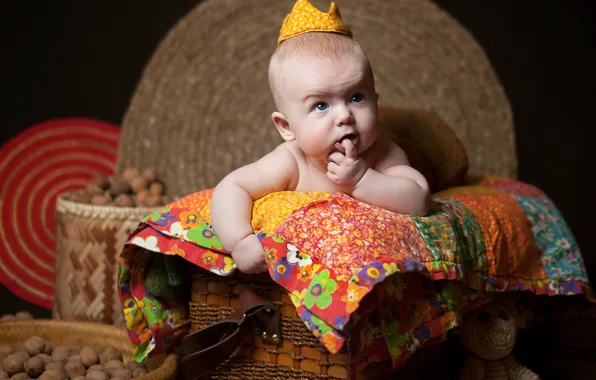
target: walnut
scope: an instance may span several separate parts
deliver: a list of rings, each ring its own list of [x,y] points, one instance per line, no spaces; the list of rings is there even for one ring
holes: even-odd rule
[[[156,195],[161,196],[164,192],[164,186],[162,183],[158,182],[153,182],[149,187],[149,189],[150,193]]]
[[[11,379],[9,380],[29,380],[31,379],[30,376],[25,373],[18,373],[9,378]]]
[[[76,192],[71,195],[69,199],[74,202],[78,203],[82,203],[86,204],[91,203],[92,197],[93,195],[86,191],[82,192]]]
[[[135,202],[131,195],[125,194],[121,194],[116,197],[116,198],[114,202],[115,205],[121,207],[135,207]]]
[[[47,369],[39,376],[38,380],[65,380],[66,378],[66,374],[63,370],[55,369]]]
[[[18,320],[32,320],[33,318],[32,314],[26,311],[20,311],[15,314],[15,319]]]
[[[31,336],[24,344],[24,348],[30,356],[35,356],[45,352],[46,344],[45,340],[42,338],[38,336]]]
[[[90,367],[98,363],[99,361],[99,357],[97,351],[90,347],[83,347],[80,352],[80,358],[81,362],[84,366],[89,368]]]
[[[104,359],[104,363],[109,361],[112,360],[117,360],[121,362],[122,360],[122,353],[118,350],[112,347],[107,347],[103,352],[101,355]]]
[[[23,363],[29,359],[30,357],[30,355],[23,349],[19,349],[15,351],[14,351],[12,355],[15,355],[20,358],[20,359]]]
[[[132,190],[136,193],[143,189],[146,189],[148,185],[148,181],[143,177],[141,175],[130,180],[130,185]]]
[[[113,198],[121,194],[129,194],[131,191],[131,187],[129,183],[124,181],[118,180],[113,180],[111,184],[110,190],[110,194]]]
[[[62,362],[63,364],[67,362],[71,354],[71,349],[67,347],[61,346],[54,348],[51,356],[53,361],[58,362]]]
[[[52,361],[52,362],[46,364],[44,368],[46,369],[44,370],[50,370],[50,369],[59,371],[63,371],[64,365],[62,362],[56,362]]]
[[[146,198],[150,195],[150,194],[148,189],[143,189],[136,193],[135,198],[136,205],[140,207],[144,206]]]
[[[78,363],[81,364],[81,359],[79,354],[75,355],[71,355],[68,360],[68,362]]]
[[[30,358],[24,364],[24,370],[30,378],[36,378],[40,376],[45,370],[45,362],[43,358],[38,355]]]
[[[96,195],[101,195],[104,193],[105,189],[97,185],[93,184],[89,184],[87,187],[85,192],[82,192],[88,194],[91,196]]]
[[[126,368],[130,370],[131,371],[133,371],[138,368],[145,368],[146,370],[146,365],[143,363],[139,363],[133,359],[128,361],[124,364],[124,368]]]
[[[2,369],[0,369],[0,380],[8,379],[10,377],[7,372]]]
[[[92,185],[101,188],[102,190],[106,190],[110,185],[109,178],[106,176],[102,175],[98,175],[93,178],[90,183],[90,187]]]
[[[122,173],[120,177],[121,180],[125,181],[129,181],[136,177],[140,176],[139,171],[137,168],[126,168]]]
[[[9,321],[15,320],[16,319],[14,315],[12,314],[5,314],[4,316],[3,314],[1,318],[0,316],[0,322]]]
[[[156,174],[154,170],[150,168],[146,168],[141,175],[150,183],[155,181],[157,177],[156,178]]]
[[[86,380],[109,380],[109,375],[102,371],[91,371],[93,372],[88,372],[85,377]]]
[[[77,376],[73,378],[70,379],[73,380],[85,380],[85,376]]]
[[[113,372],[119,369],[123,368],[123,364],[121,360],[115,359],[110,359],[112,360],[108,360],[104,365],[104,368],[107,373],[111,375]]]
[[[86,370],[84,366],[80,363],[73,362],[69,362],[64,365],[64,370],[69,377],[74,378],[72,377],[82,376],[86,375]]]
[[[150,194],[145,200],[145,204],[150,207],[155,207],[161,205],[161,197],[157,195],[153,194]]]
[[[103,195],[96,195],[91,198],[91,204],[96,205],[106,205],[109,201],[107,197]]]
[[[43,358],[45,364],[52,362],[50,355],[44,353],[42,354],[36,356]]]
[[[105,372],[103,365],[97,364],[93,365],[90,365],[92,366],[88,367],[87,373],[94,371],[100,371]]]
[[[23,371],[24,365],[24,360],[16,354],[11,354],[4,358],[2,363],[3,369],[11,376],[15,374]]]
[[[130,380],[132,379],[132,375],[131,371],[125,368],[120,368],[115,370],[114,370],[111,375],[112,378],[117,378],[123,380]]]
[[[148,372],[147,368],[139,367],[137,368],[135,368],[132,373],[132,377],[134,378],[142,376],[145,376]]]

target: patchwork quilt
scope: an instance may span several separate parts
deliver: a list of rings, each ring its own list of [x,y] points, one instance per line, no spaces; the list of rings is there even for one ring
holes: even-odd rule
[[[280,192],[267,195],[253,203],[252,225],[265,249],[270,277],[287,291],[304,323],[331,353],[336,353],[346,344],[360,365],[378,360],[392,359],[396,367],[402,365],[418,348],[444,340],[448,332],[458,325],[467,311],[484,303],[496,292],[530,292],[537,295],[553,296],[582,294],[591,300],[592,292],[579,248],[561,213],[544,192],[532,185],[516,180],[492,176],[469,179],[465,186],[453,187],[433,195],[431,210],[425,218],[398,214],[360,202],[344,193],[316,193]],[[121,252],[118,272],[121,302],[135,357],[138,362],[170,349],[188,332],[188,299],[180,298],[174,293],[152,293],[146,281],[156,257],[177,256],[181,261],[222,276],[228,276],[236,270],[235,262],[224,250],[210,223],[209,207],[212,190],[208,189],[187,196],[146,217],[132,234]]]

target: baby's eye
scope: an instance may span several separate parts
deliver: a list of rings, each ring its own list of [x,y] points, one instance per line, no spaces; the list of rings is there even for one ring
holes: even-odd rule
[[[315,110],[319,111],[323,111],[327,109],[329,104],[322,102],[315,104]]]
[[[351,101],[354,102],[358,103],[363,101],[363,95],[359,93],[352,95]]]

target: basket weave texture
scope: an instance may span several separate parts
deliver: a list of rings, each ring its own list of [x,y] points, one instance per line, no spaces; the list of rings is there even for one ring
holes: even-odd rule
[[[142,218],[154,211],[154,208],[137,208],[100,206],[78,203],[70,200],[71,194],[64,194],[57,199],[56,206],[57,229],[56,236],[56,274],[54,290],[53,318],[59,320],[73,320],[92,321],[110,324],[123,324],[121,303],[118,294],[117,277],[119,254],[130,233],[136,228]]]
[[[119,173],[127,167],[152,167],[168,185],[170,194],[180,196],[213,186],[230,171],[260,157],[275,147],[281,140],[270,119],[271,112],[275,110],[268,83],[267,70],[269,59],[275,48],[282,20],[291,9],[293,1],[265,0],[207,0],[201,2],[172,28],[157,47],[142,76],[124,117],[118,161]],[[469,154],[471,174],[485,173],[510,177],[516,177],[516,153],[511,109],[503,89],[485,53],[470,33],[453,18],[430,0],[343,0],[338,4],[344,21],[351,27],[355,39],[369,56],[374,72],[381,105],[431,110],[453,128]],[[312,1],[324,11],[323,1]]]
[[[99,323],[49,320],[28,320],[26,321],[16,321],[0,322],[0,345],[17,345],[22,343],[32,336],[38,336],[49,342],[53,347],[62,346],[86,346],[113,347],[121,352],[125,361],[132,360],[132,350],[125,329]],[[150,372],[146,375],[134,379],[138,380],[175,380],[177,375],[177,359],[173,354],[165,357],[157,357],[146,363]]]
[[[239,295],[245,290],[250,288],[277,306],[281,312],[283,342],[276,344],[262,338],[259,332],[247,338],[230,359],[223,363],[208,375],[208,379],[347,379],[350,367],[350,358],[346,348],[335,354],[331,354],[313,335],[300,318],[286,291],[272,280],[264,278],[250,283],[241,278],[219,276],[205,272],[200,272],[193,278],[190,308],[191,332],[221,320],[239,307]],[[461,351],[459,347],[454,348],[447,342],[421,351],[410,358],[408,366],[395,373],[390,362],[377,363],[356,374],[356,379],[415,379],[432,378],[457,373]],[[436,367],[426,365],[429,360],[434,360]]]
[[[225,317],[239,307],[239,296],[248,286],[268,300],[274,303],[279,308],[282,315],[282,334],[284,338],[283,344],[279,345],[267,342],[256,335],[251,337],[245,343],[235,354],[235,358],[251,359],[257,362],[272,364],[270,371],[274,369],[277,377],[283,373],[288,375],[294,373],[293,369],[313,374],[338,378],[346,378],[347,374],[349,357],[345,349],[335,355],[326,351],[304,324],[298,315],[287,293],[279,286],[275,284],[244,284],[207,274],[198,276],[194,279],[192,287],[192,299],[190,303],[190,315],[193,331],[218,321]]]

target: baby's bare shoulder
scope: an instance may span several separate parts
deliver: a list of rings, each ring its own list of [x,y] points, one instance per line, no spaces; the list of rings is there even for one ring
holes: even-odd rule
[[[265,170],[273,177],[283,176],[287,182],[287,186],[291,187],[294,186],[297,180],[300,166],[298,153],[293,149],[292,145],[286,142],[279,145],[274,150],[261,160],[261,166],[266,168]]]
[[[371,148],[367,160],[367,164],[376,170],[381,172],[389,167],[400,165],[410,165],[405,151],[401,147],[391,140],[382,139],[378,139]]]

